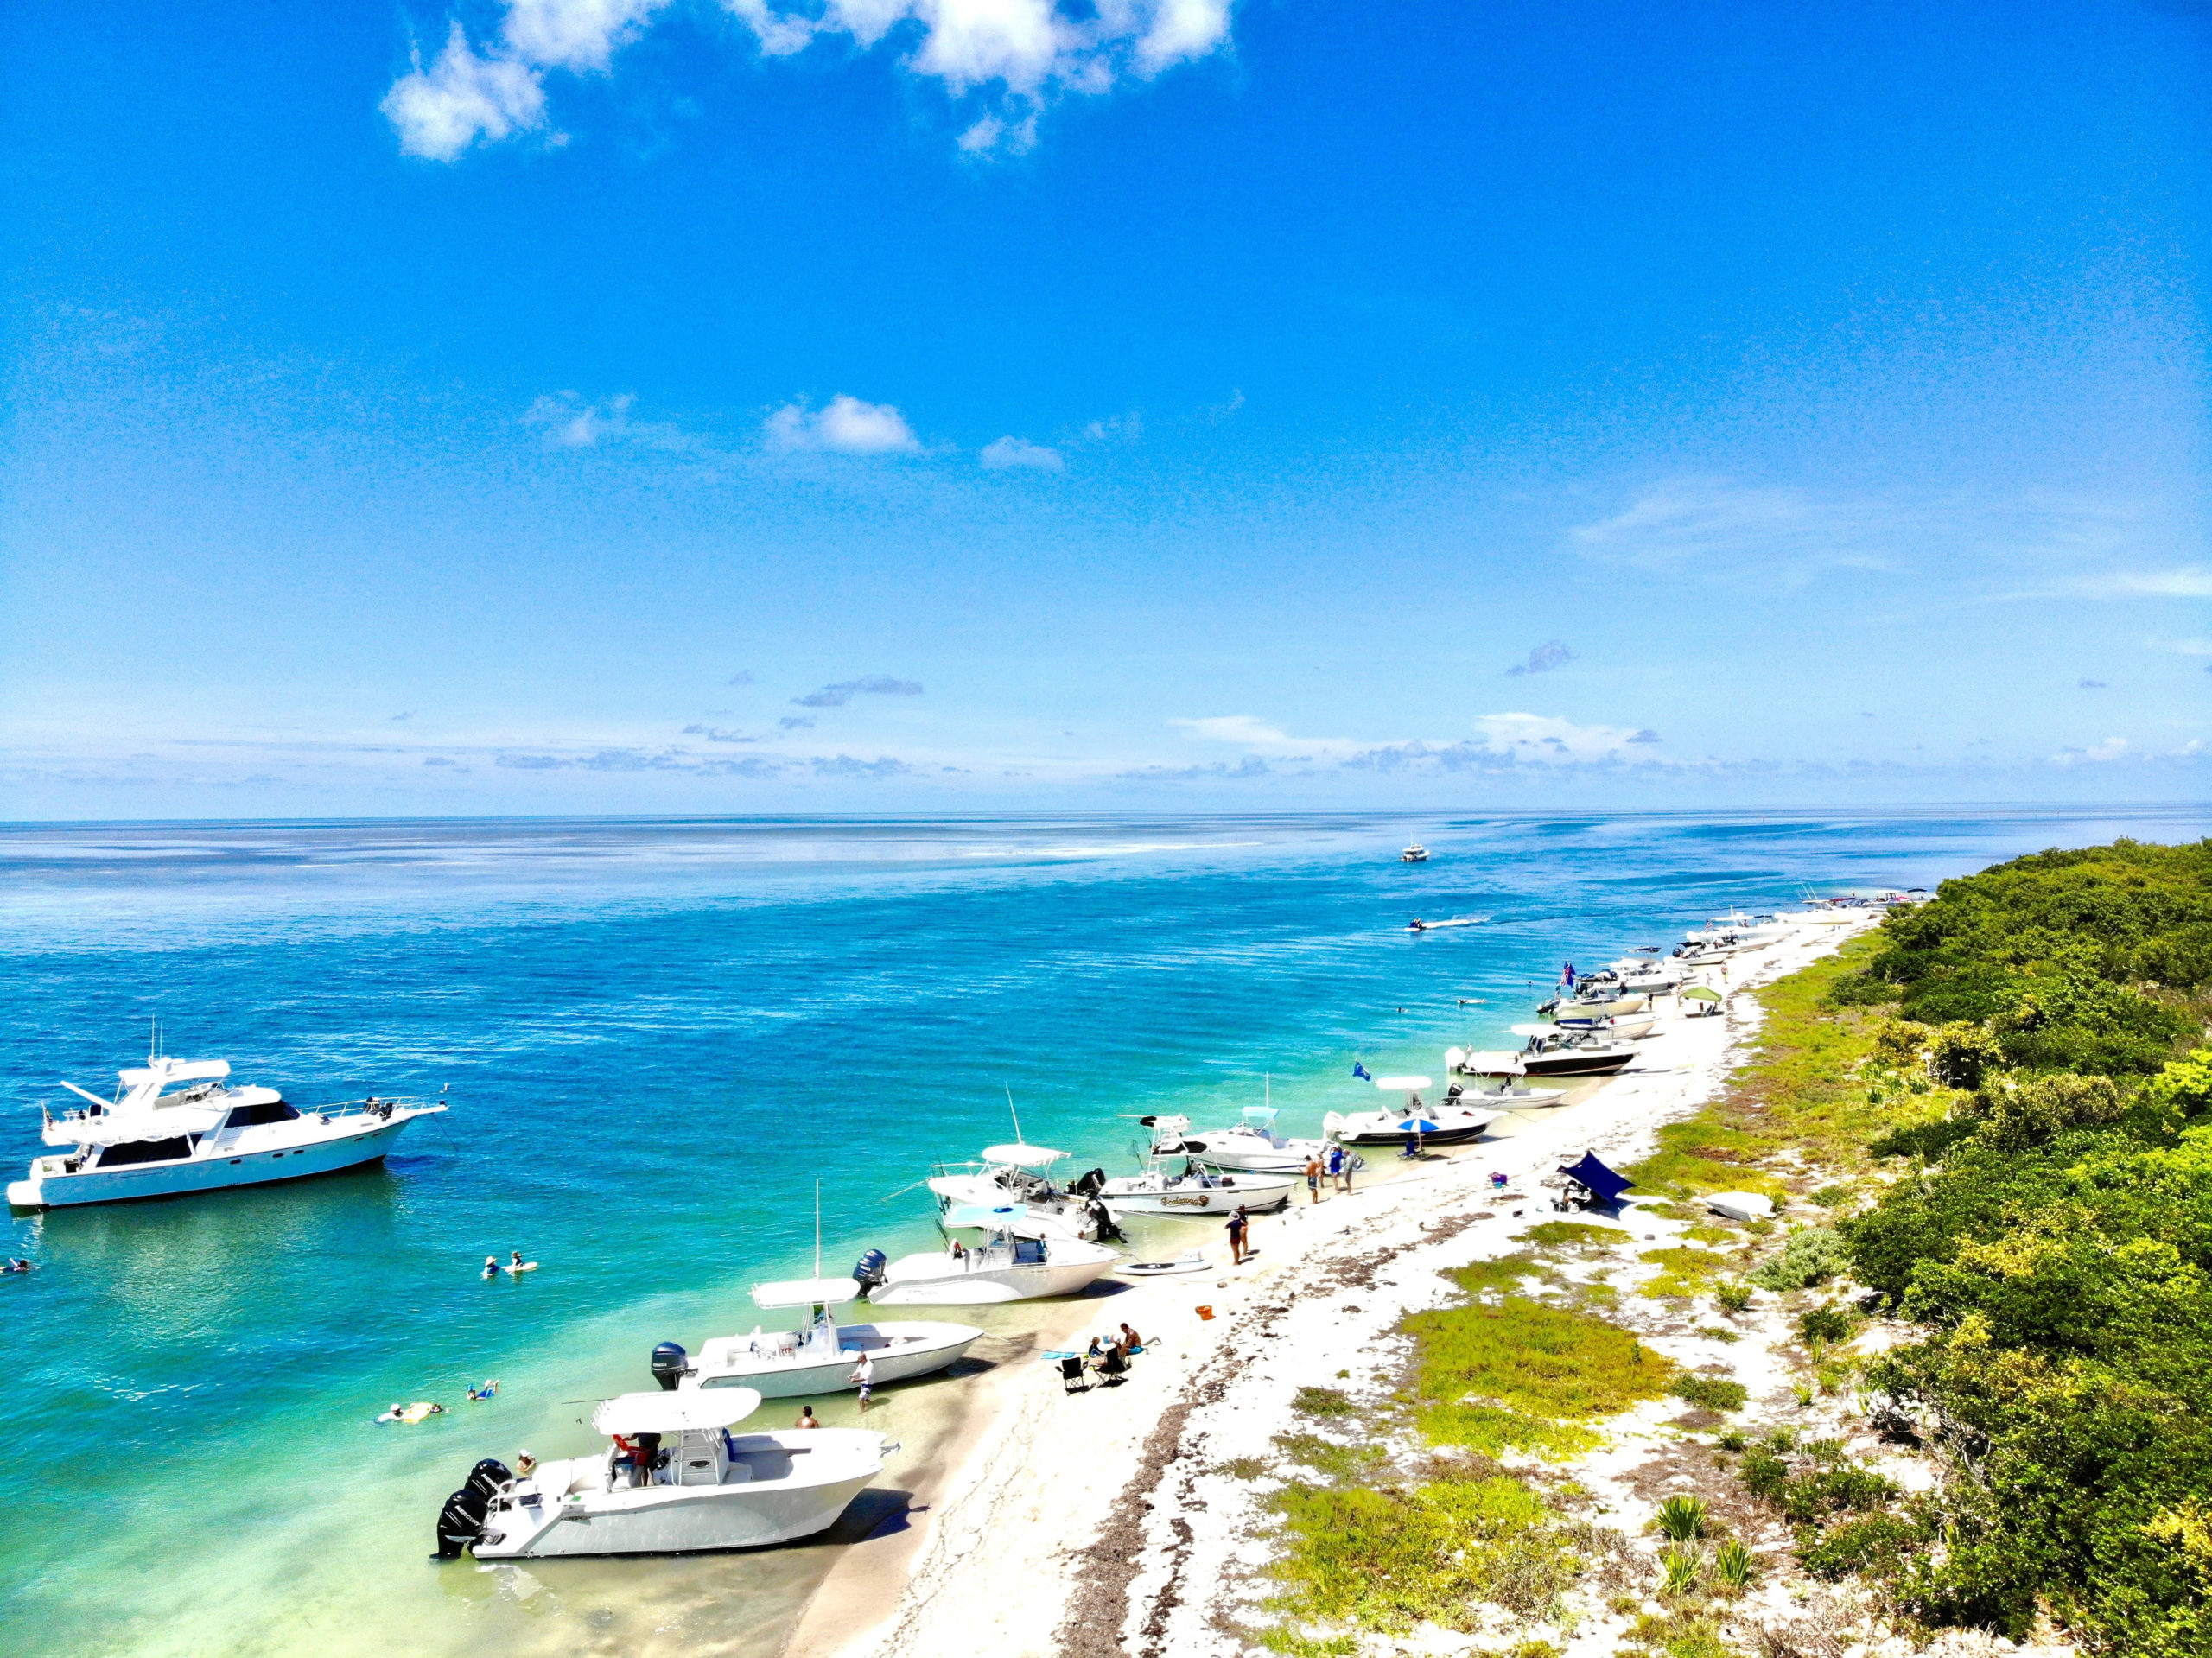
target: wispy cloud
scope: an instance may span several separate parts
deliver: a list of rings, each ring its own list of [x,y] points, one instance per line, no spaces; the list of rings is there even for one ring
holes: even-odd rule
[[[1881,569],[1879,518],[1863,505],[1818,499],[1797,489],[1742,486],[1721,479],[1673,479],[1649,487],[1622,511],[1568,530],[1568,543],[1587,555],[1624,562],[1656,573],[1738,575],[1752,569],[1771,580],[1802,581],[1821,568]]]
[[[1096,95],[1214,54],[1230,42],[1231,0],[822,0],[820,4],[785,8],[771,0],[723,0],[724,8],[750,31],[763,57],[788,58],[820,41],[843,41],[865,52],[887,41],[908,49],[901,62],[910,75],[938,84],[964,122],[958,146],[970,155],[1015,153],[1035,143],[1039,111],[1063,94]],[[549,130],[545,76],[550,72],[605,73],[617,52],[649,27],[666,0],[507,0],[498,29],[479,48],[456,20],[442,51],[427,67],[415,53],[410,72],[394,83],[380,105],[408,154],[450,163],[475,146]]]
[[[629,443],[670,451],[692,450],[701,447],[696,440],[672,423],[633,420],[631,412],[637,401],[632,394],[622,394],[601,402],[588,402],[572,389],[537,397],[522,416],[523,423],[545,429],[547,441],[559,448],[582,449],[615,443]]]
[[[1222,779],[1248,779],[1274,775],[1274,767],[1255,754],[1232,765],[1227,762],[1174,767],[1156,765],[1115,772],[1114,780],[1135,782],[1181,782]]]
[[[749,670],[741,670],[725,681],[726,685],[732,687],[749,686],[756,683],[754,674]]]
[[[2052,757],[2055,763],[2063,766],[2082,763],[2103,763],[2119,760],[2131,754],[2131,744],[2124,738],[2114,736],[2085,746],[2067,748]]]
[[[1057,450],[1007,435],[994,441],[981,450],[979,458],[982,465],[988,469],[1026,468],[1054,472],[1064,471],[1064,459]]]
[[[764,740],[761,737],[699,724],[694,724],[683,728],[682,734],[699,736],[710,742],[727,744],[752,744]]]
[[[765,439],[771,448],[787,451],[817,451],[852,454],[878,454],[918,452],[922,446],[898,408],[868,403],[845,394],[838,394],[821,410],[811,410],[803,399],[777,409],[764,422]]]
[[[805,708],[835,708],[847,705],[855,695],[918,696],[924,693],[921,683],[879,674],[827,685],[812,693],[792,699],[794,705]]]
[[[2069,591],[2080,596],[2108,599],[2156,597],[2212,598],[2212,568],[2199,565],[2146,571],[2113,571],[2083,577],[2070,584]]]
[[[1290,735],[1272,723],[1249,715],[1170,719],[1169,724],[1198,740],[1230,745],[1285,759],[1308,759],[1354,753],[1360,745],[1342,738],[1312,738]]]
[[[2077,689],[2107,689],[2107,683],[2100,679],[2085,677],[2077,680]]]
[[[1526,660],[1506,670],[1509,677],[1541,674],[1553,671],[1576,659],[1574,654],[1564,642],[1555,639],[1532,648]]]

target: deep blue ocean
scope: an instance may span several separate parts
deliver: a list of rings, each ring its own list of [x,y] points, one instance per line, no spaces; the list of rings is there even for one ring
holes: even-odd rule
[[[1295,1133],[1374,1096],[1350,1070],[1437,1071],[1446,1045],[1502,1037],[1559,971],[1675,938],[1711,914],[1858,888],[1924,886],[2041,847],[2202,836],[2212,810],[2170,811],[838,821],[543,821],[0,827],[0,1159],[12,1178],[38,1150],[38,1107],[67,1103],[57,1078],[107,1093],[159,1019],[168,1052],[222,1059],[297,1103],[449,1089],[450,1113],[413,1126],[386,1166],[291,1186],[8,1220],[3,1249],[36,1261],[32,1277],[0,1281],[7,1369],[0,1420],[17,1475],[0,1515],[0,1622],[11,1653],[764,1651],[819,1553],[495,1571],[425,1562],[435,1508],[475,1456],[578,1449],[577,1401],[645,1384],[650,1346],[753,1327],[749,1281],[811,1271],[817,1181],[827,1270],[842,1271],[861,1248],[932,1243],[922,1175],[1011,1134],[1009,1094],[1027,1135],[1116,1171],[1131,1167],[1136,1114],[1174,1109],[1208,1122],[1271,1094]],[[422,1398],[451,1408],[420,1429],[373,1426],[385,1402]],[[525,1280],[480,1282],[482,1256],[517,1248],[545,1265]],[[1412,916],[1487,918],[1478,925],[1409,936]],[[468,1382],[501,1377],[496,1401],[463,1403]],[[1416,836],[1434,861],[1396,861]]]

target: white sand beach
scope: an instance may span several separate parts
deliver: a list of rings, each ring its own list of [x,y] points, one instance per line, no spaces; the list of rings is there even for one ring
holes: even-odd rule
[[[1618,1166],[1649,1153],[1656,1131],[1714,1096],[1760,1022],[1755,988],[1805,964],[1873,923],[1872,914],[1846,925],[1812,929],[1732,961],[1726,1017],[1664,1017],[1633,1069],[1525,1121],[1513,1134],[1361,1177],[1356,1191],[1255,1222],[1256,1258],[1234,1269],[1219,1227],[1189,1227],[1221,1270],[1132,1285],[1122,1294],[1072,1303],[1046,1325],[1031,1361],[1005,1364],[976,1388],[968,1426],[935,1480],[916,1481],[912,1524],[854,1545],[831,1570],[785,1646],[785,1658],[1086,1658],[1094,1654],[1232,1653],[1241,1643],[1218,1623],[1218,1584],[1247,1579],[1263,1562],[1251,1554],[1252,1485],[1214,1471],[1224,1460],[1263,1454],[1291,1421],[1290,1399],[1301,1385],[1340,1385],[1355,1391],[1404,1346],[1394,1331],[1407,1312],[1444,1303],[1456,1293],[1440,1271],[1507,1252],[1511,1236],[1550,1212],[1554,1170],[1588,1149]],[[1070,1396],[1044,1352],[1126,1321],[1141,1331],[1147,1347],[1125,1384]],[[1657,1423],[1649,1409],[1607,1426],[1610,1439],[1624,1442]],[[1661,1227],[1631,1209],[1624,1223],[1656,1236]],[[1701,1362],[1688,1336],[1682,1360]]]

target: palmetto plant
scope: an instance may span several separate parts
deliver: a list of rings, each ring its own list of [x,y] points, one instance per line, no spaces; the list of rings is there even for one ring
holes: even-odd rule
[[[1701,1552],[1694,1546],[1678,1543],[1662,1551],[1660,1557],[1663,1575],[1661,1593],[1668,1597],[1680,1597],[1692,1593],[1696,1587],[1703,1563]]]
[[[1666,1499],[1660,1504],[1657,1514],[1657,1522],[1663,1535],[1675,1542],[1693,1541],[1704,1535],[1707,1507],[1702,1499],[1692,1496],[1678,1495]]]
[[[1748,1588],[1756,1575],[1755,1560],[1747,1546],[1739,1540],[1732,1539],[1720,1546],[1713,1554],[1711,1576],[1716,1584],[1728,1590],[1739,1591]]]

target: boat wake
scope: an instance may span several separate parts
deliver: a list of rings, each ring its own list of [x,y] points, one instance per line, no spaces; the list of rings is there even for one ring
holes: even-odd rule
[[[1482,916],[1457,917],[1434,921],[1415,921],[1406,930],[1417,932],[1482,924],[1491,919],[1488,915]]]

